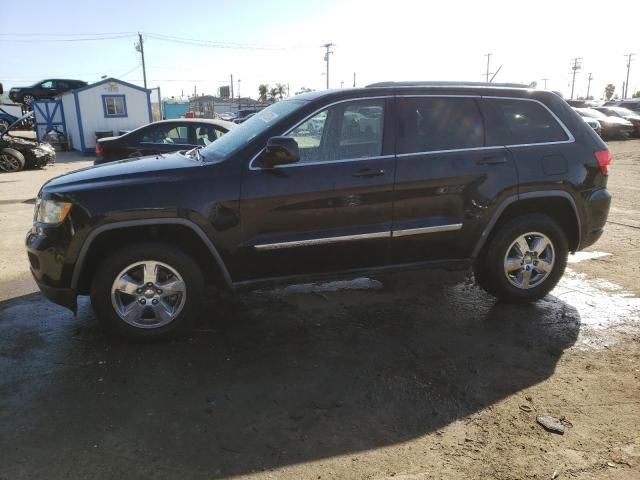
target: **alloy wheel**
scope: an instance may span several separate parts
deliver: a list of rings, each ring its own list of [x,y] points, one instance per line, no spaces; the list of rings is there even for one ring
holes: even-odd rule
[[[6,154],[0,154],[0,170],[8,172],[13,172],[21,170],[22,166],[20,160],[12,155]]]
[[[539,232],[530,232],[522,235],[515,239],[510,245],[504,258],[504,273],[510,284],[520,289],[529,289],[534,288],[542,283],[552,272],[555,262],[555,250],[552,242],[547,236]]]
[[[185,282],[177,270],[167,264],[152,260],[145,260],[129,265],[118,274],[112,285],[111,292],[111,299],[113,307],[120,318],[134,327],[147,329],[163,327],[173,321],[180,313],[185,304],[187,291]]]

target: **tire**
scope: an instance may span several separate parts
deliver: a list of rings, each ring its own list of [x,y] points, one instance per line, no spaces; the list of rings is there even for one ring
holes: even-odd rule
[[[24,95],[21,103],[30,108],[32,104],[32,102],[36,99],[31,95]]]
[[[25,159],[23,155],[19,151],[10,148],[6,148],[0,151],[0,171],[9,172],[16,172],[24,169],[25,165]]]
[[[204,284],[204,277],[196,262],[179,248],[167,244],[150,242],[136,244],[117,250],[106,258],[95,272],[91,287],[91,302],[98,319],[110,332],[132,339],[145,340],[171,337],[188,332],[197,316],[203,298]]]
[[[490,238],[482,256],[478,258],[474,267],[474,272],[477,284],[486,291],[501,300],[514,303],[523,303],[532,302],[542,298],[554,288],[562,276],[566,267],[568,252],[568,241],[565,233],[556,221],[546,215],[538,214],[528,214],[512,220],[500,227],[496,233]],[[516,246],[516,240],[523,237],[530,252],[543,246],[545,238],[551,245],[538,252],[520,255],[520,243]]]

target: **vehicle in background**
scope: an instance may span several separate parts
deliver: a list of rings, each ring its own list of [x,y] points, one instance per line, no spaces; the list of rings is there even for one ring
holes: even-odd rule
[[[621,99],[608,101],[603,104],[603,106],[616,106],[629,109],[635,112],[640,112],[640,98],[635,99]]]
[[[10,89],[9,94],[9,98],[15,102],[29,107],[34,100],[47,99],[51,99],[65,92],[86,86],[87,82],[78,80],[64,79],[48,79],[36,83],[28,87],[15,87]]]
[[[632,123],[634,127],[634,131],[636,136],[640,136],[640,112],[635,112],[623,107],[611,106],[603,107],[596,107],[595,109],[608,116],[618,117],[626,120]]]
[[[589,126],[595,130],[598,135],[602,136],[602,129],[599,121],[593,118],[582,116],[581,117]]]
[[[574,100],[568,99],[570,100],[566,100],[568,104],[572,106],[572,107],[581,108],[593,108],[593,107],[601,105],[602,103],[601,101],[591,100]]]
[[[634,127],[632,123],[619,117],[608,116],[597,110],[589,108],[573,108],[581,116],[597,120],[600,123],[602,132],[601,134],[603,138],[609,139],[622,138],[627,138],[634,132]]]
[[[238,124],[240,124],[244,122],[255,115],[257,113],[250,113],[245,116],[237,118],[234,121],[233,119],[233,123]]]
[[[117,137],[104,137],[97,140],[95,149],[96,155],[95,165],[122,159],[152,155],[169,153],[182,150],[190,150],[196,147],[205,147],[229,131],[236,124],[219,120],[205,119],[177,119],[154,122]]]
[[[4,131],[11,125],[19,119],[15,116],[7,112],[7,111],[0,107],[0,132]]]
[[[611,155],[602,139],[555,93],[524,88],[430,84],[398,84],[391,82],[380,86],[306,93],[275,103],[204,148],[92,167],[51,179],[41,188],[36,201],[33,226],[25,241],[32,274],[46,297],[75,311],[78,295],[89,295],[97,318],[113,332],[141,339],[164,337],[186,331],[198,317],[198,311],[208,292],[247,290],[283,283],[312,282],[320,278],[371,275],[432,267],[473,268],[477,284],[496,297],[511,302],[531,302],[546,296],[563,276],[569,254],[591,246],[603,233],[611,201],[607,186]]]
[[[50,144],[46,143],[14,136],[10,134],[11,130],[23,123],[28,117],[33,115],[33,111],[28,113],[18,118],[5,130],[0,133],[0,171],[5,172],[12,172],[19,171],[26,168],[39,168],[54,162],[56,157],[55,150]]]
[[[237,118],[237,115],[233,112],[225,112],[223,113],[218,115],[218,117],[220,120],[229,121],[231,122]]]

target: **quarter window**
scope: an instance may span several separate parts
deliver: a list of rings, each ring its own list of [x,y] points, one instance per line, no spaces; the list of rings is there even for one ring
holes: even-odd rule
[[[484,128],[481,114],[475,100],[471,98],[439,97],[398,98],[399,133],[397,149],[399,154],[406,154],[435,151],[441,151],[480,147],[484,146]]]
[[[567,134],[556,120],[546,108],[537,102],[526,100],[496,99],[485,99],[488,109],[488,124],[487,141],[489,146],[531,144],[564,141],[568,140]]]
[[[104,116],[106,117],[127,116],[126,103],[124,95],[104,95],[103,100]]]

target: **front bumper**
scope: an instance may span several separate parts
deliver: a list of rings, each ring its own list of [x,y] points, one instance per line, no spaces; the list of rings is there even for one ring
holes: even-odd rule
[[[36,273],[32,270],[32,274],[37,285],[40,290],[47,299],[55,303],[71,310],[74,314],[77,313],[77,292],[71,288],[58,288],[49,286],[38,280]]]
[[[65,248],[64,233],[55,228],[51,228],[48,235],[33,228],[27,234],[25,242],[30,266],[30,270],[39,288],[48,299],[71,310],[75,313],[77,292],[71,286],[67,279],[69,275],[65,275]]]

